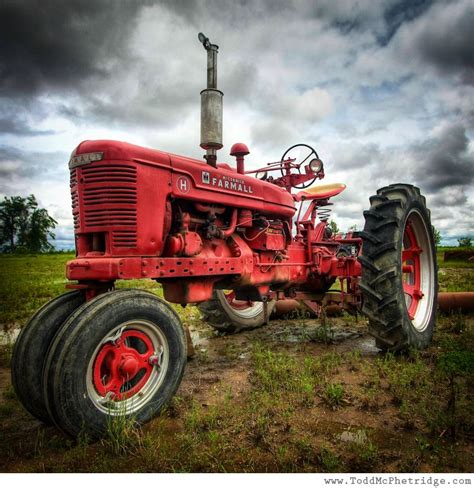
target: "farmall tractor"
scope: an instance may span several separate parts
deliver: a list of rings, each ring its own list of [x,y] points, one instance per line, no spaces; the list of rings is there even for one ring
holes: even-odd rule
[[[217,162],[216,151],[222,147],[222,92],[217,89],[217,47],[202,34],[198,35],[207,52],[207,88],[201,92],[201,147],[206,150],[205,162],[117,141],[99,140],[82,142],[73,152],[69,164],[77,258],[67,263],[68,292],[45,304],[24,327],[15,346],[12,361],[13,384],[18,397],[28,411],[42,421],[55,424],[73,437],[84,431],[91,437],[101,436],[110,417],[124,415],[142,423],[154,417],[172,397],[180,384],[187,358],[186,330],[169,302],[180,304],[203,304],[209,316],[217,304],[239,328],[266,321],[276,301],[296,299],[320,308],[338,285],[337,302],[350,313],[364,312],[379,349],[394,351],[428,346],[433,333],[437,295],[437,269],[430,215],[419,189],[409,184],[393,184],[380,189],[370,199],[370,208],[364,212],[365,226],[363,232],[333,235],[327,223],[332,199],[346,188],[344,184],[311,185],[324,177],[323,164],[314,148],[300,144],[289,149],[278,162],[270,163],[258,171],[245,171],[244,157],[250,152],[244,143],[233,144],[230,154],[236,158],[236,167]],[[150,278],[161,284],[165,301],[153,293],[135,289],[114,289],[117,280]],[[293,157],[295,149],[307,151],[302,158]]]

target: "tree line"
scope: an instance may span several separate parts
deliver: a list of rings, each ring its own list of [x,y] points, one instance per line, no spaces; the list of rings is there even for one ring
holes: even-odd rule
[[[0,252],[9,253],[21,252],[34,253],[48,252],[54,250],[54,246],[48,241],[55,239],[55,235],[53,231],[58,222],[51,217],[46,209],[40,208],[35,196],[32,194],[25,198],[20,196],[5,197],[0,204]]]

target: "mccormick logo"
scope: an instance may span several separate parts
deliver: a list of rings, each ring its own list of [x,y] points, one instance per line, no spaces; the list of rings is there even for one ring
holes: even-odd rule
[[[220,188],[225,189],[251,194],[253,193],[252,187],[245,182],[245,181],[241,179],[228,176],[212,176],[208,171],[202,171],[202,182],[209,185]]]

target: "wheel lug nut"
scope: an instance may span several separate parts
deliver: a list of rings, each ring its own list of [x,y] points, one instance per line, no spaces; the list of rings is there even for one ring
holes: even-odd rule
[[[148,360],[149,364],[153,365],[154,366],[159,365],[159,356],[155,355],[151,355]]]

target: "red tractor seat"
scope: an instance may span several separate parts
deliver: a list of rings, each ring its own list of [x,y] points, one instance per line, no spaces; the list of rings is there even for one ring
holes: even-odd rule
[[[337,195],[343,191],[346,187],[346,185],[342,183],[332,183],[330,184],[321,185],[310,188],[306,191],[301,191],[297,193],[294,197],[296,201],[309,200],[325,200]]]

